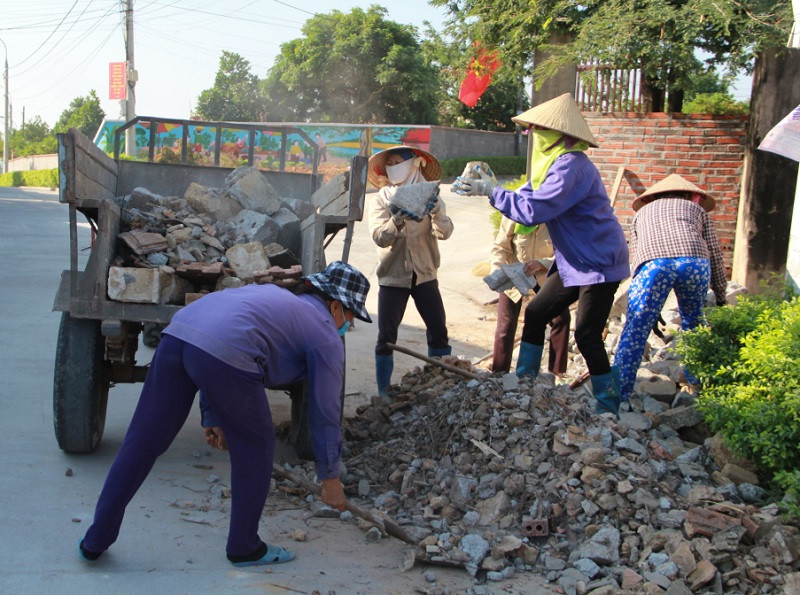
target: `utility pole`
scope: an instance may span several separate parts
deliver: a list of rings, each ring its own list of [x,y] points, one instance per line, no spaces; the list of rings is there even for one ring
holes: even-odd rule
[[[9,102],[9,72],[7,50],[6,44],[0,39],[0,43],[2,43],[5,51],[4,84],[5,89],[4,94],[4,110],[3,163],[3,173],[8,172],[9,150],[9,131],[10,127]]]
[[[125,4],[125,37],[126,59],[126,88],[125,113],[125,120],[128,121],[135,117],[135,92],[134,88],[138,77],[138,75],[134,67],[134,39],[133,16],[133,0],[122,0]],[[125,152],[132,156],[136,154],[136,141],[135,126],[126,130],[125,145]]]

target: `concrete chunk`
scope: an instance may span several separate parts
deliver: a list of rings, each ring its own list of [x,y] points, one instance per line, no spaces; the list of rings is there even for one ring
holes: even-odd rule
[[[209,214],[214,220],[226,220],[242,210],[242,205],[238,203],[230,197],[222,193],[218,189],[208,188],[193,181],[185,191],[184,198],[189,205],[196,211]]]
[[[300,218],[293,212],[286,208],[282,207],[272,216],[272,220],[278,225],[277,242],[284,247],[295,253],[299,253],[301,250]]]
[[[280,231],[280,226],[272,218],[265,214],[249,209],[245,209],[227,221],[233,226],[236,236],[249,242],[258,242],[265,245],[276,242]]]
[[[439,181],[435,182],[424,182],[398,187],[394,195],[391,200],[391,204],[399,208],[409,212],[420,218],[424,217],[427,213],[427,205],[432,198],[438,196],[439,192]]]
[[[262,271],[270,268],[270,263],[263,245],[257,241],[244,244],[237,244],[226,251],[226,256],[229,264],[234,270],[237,277],[247,282],[253,282],[256,271]]]
[[[165,304],[184,304],[185,294],[193,290],[191,283],[179,277],[169,267],[153,268],[119,267],[110,267],[108,281],[108,292],[109,298],[116,301],[140,303]]]
[[[255,166],[243,166],[235,170],[226,178],[227,194],[234,199],[244,208],[268,215],[272,215],[282,207],[281,199],[262,173]]]
[[[311,201],[321,214],[332,215],[341,215],[347,213],[349,196],[349,172],[342,172],[320,187],[311,197]]]

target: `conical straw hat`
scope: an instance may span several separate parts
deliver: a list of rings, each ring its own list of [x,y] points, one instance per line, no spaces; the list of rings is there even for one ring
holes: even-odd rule
[[[368,179],[370,183],[378,189],[386,185],[386,163],[392,152],[401,149],[409,149],[413,151],[416,156],[424,157],[425,165],[421,168],[421,172],[424,178],[428,181],[435,181],[440,179],[441,175],[441,166],[435,156],[428,152],[413,146],[403,145],[398,145],[387,148],[371,156],[368,163]]]
[[[586,142],[594,148],[599,146],[580,110],[569,92],[540,104],[513,118],[512,121],[527,127],[535,125],[558,131],[570,136]]]
[[[714,209],[716,201],[706,192],[684,178],[677,174],[672,174],[653,185],[647,190],[638,196],[633,202],[632,208],[637,211],[645,204],[657,199],[659,194],[674,192],[692,192],[699,193],[702,197],[699,204],[702,208],[708,212]]]

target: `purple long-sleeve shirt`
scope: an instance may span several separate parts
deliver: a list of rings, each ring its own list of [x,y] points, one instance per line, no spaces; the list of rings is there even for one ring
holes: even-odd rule
[[[565,287],[589,285],[623,280],[630,275],[628,250],[624,232],[614,213],[598,170],[583,152],[570,152],[559,156],[550,168],[540,187],[534,191],[529,182],[516,192],[496,187],[490,199],[491,205],[508,218],[527,226],[546,223],[552,240],[557,267]]]
[[[338,477],[339,458],[341,447],[340,417],[344,367],[344,347],[332,316],[323,299],[313,294],[296,295],[274,285],[248,285],[243,287],[210,293],[177,312],[164,332],[203,350],[230,365],[241,370],[263,374],[264,385],[270,387],[285,385],[303,379],[308,379],[309,415],[313,447],[317,460],[317,471],[320,478]]]

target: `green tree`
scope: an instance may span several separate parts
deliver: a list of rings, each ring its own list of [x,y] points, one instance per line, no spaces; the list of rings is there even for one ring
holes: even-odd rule
[[[92,140],[95,135],[106,114],[101,107],[100,102],[95,90],[91,90],[87,96],[74,98],[68,108],[63,111],[59,119],[54,127],[54,132],[65,132],[70,128],[76,128]]]
[[[9,147],[13,157],[43,154],[51,154],[57,152],[57,141],[48,125],[42,120],[40,116],[36,116],[20,128],[12,131],[9,136]]]
[[[473,108],[469,108],[457,98],[461,84],[467,75],[471,57],[471,46],[465,47],[463,42],[447,40],[428,24],[422,46],[426,60],[438,69],[441,83],[438,87],[438,110],[440,123],[447,126],[504,132],[515,132],[515,126],[510,117],[528,108],[529,103],[520,72],[501,66],[494,75],[491,84]]]
[[[198,115],[205,120],[246,122],[259,121],[262,115],[263,107],[259,94],[259,78],[250,72],[250,63],[240,55],[233,52],[223,51],[213,87],[202,91],[198,97],[196,110]]]
[[[753,67],[755,55],[763,49],[784,46],[792,21],[791,6],[784,0],[589,0],[579,3],[567,0],[442,0],[431,0],[432,5],[446,7],[453,16],[447,31],[459,38],[480,40],[489,46],[499,47],[505,63],[524,69],[532,62],[537,48],[551,55],[534,66],[534,82],[539,85],[565,65],[583,63],[592,60],[619,68],[642,68],[643,88],[654,111],[661,111],[668,96],[670,111],[680,111],[684,93],[691,89],[691,75],[701,66],[695,52],[700,49],[707,54],[706,63],[720,65],[730,79],[741,69],[749,72]],[[566,34],[571,41],[555,46],[549,45],[551,36]]]
[[[439,82],[436,70],[425,62],[415,28],[385,19],[386,9],[373,4],[366,11],[355,7],[348,14],[335,10],[328,14],[317,15],[307,20],[302,29],[303,37],[283,44],[280,53],[262,86],[267,108],[267,119],[281,121],[337,121],[351,123],[374,122],[428,124],[437,123],[436,102]]]

